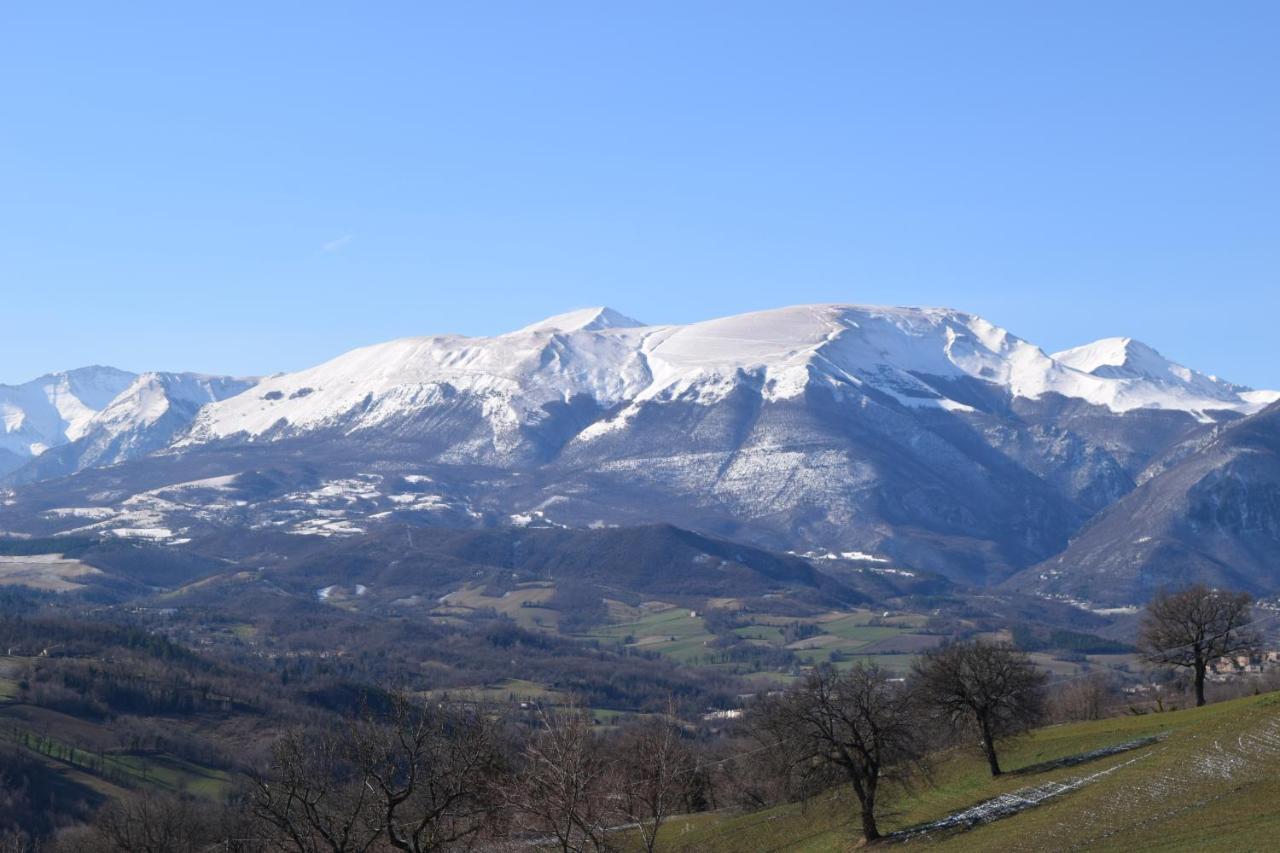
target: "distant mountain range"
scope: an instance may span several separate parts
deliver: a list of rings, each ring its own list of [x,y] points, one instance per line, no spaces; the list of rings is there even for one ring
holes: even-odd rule
[[[49,374],[16,386],[0,385],[0,474],[14,469],[51,448],[77,439],[88,430],[91,420],[132,382],[136,375],[109,367],[93,366],[70,371]]]
[[[8,484],[0,499],[0,530],[24,535],[87,534],[173,543],[240,528],[329,537],[367,536],[389,525],[582,528],[667,523],[780,551],[820,556],[850,554],[869,565],[928,571],[967,585],[1004,585],[1093,607],[1138,602],[1159,585],[1202,576],[1265,593],[1280,592],[1280,463],[1275,460],[1280,393],[1253,390],[1175,364],[1136,340],[1111,338],[1051,355],[976,316],[948,309],[815,305],[779,309],[682,326],[647,326],[606,308],[573,311],[495,338],[440,336],[405,339],[357,349],[313,368],[256,380],[87,368],[0,389],[0,473]]]
[[[8,474],[16,480],[42,479],[71,473],[89,467],[114,464],[164,448],[188,426],[202,406],[241,393],[257,381],[187,373],[150,372],[135,374],[108,367],[95,366],[43,376],[19,386],[0,385],[0,412],[4,428],[0,435],[0,475]]]

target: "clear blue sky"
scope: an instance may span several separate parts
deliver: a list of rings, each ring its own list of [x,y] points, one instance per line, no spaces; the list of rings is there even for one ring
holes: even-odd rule
[[[1254,385],[1280,387],[1276,335],[1280,290],[1280,2],[736,2],[272,3],[9,3],[0,6],[0,382],[88,363],[251,374],[304,367],[363,343],[432,332],[497,333],[570,308],[604,303],[649,322],[680,322],[792,303],[826,301],[945,305],[974,311],[1051,350],[1114,334],[1138,337],[1187,364]]]

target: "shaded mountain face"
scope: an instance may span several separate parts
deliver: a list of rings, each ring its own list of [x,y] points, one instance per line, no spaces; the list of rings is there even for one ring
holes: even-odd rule
[[[1109,603],[1142,601],[1160,586],[1180,586],[1192,580],[1264,594],[1280,592],[1280,403],[1252,416],[1228,425],[1208,429],[1172,449],[1149,468],[1153,473],[1135,490],[1099,514],[1062,553],[1010,579],[1010,587],[1087,601]]]
[[[407,595],[422,595],[424,591],[447,592],[468,584],[482,584],[499,591],[521,583],[542,582],[567,590],[593,589],[592,602],[613,597],[634,605],[653,597],[700,606],[708,599],[726,595],[745,600],[774,595],[791,597],[815,606],[850,605],[868,600],[852,586],[815,570],[808,560],[698,534],[666,525],[648,525],[632,528],[592,530],[535,529],[457,530],[392,526],[363,538],[324,543],[293,541],[293,548],[275,548],[285,559],[272,577],[311,589],[327,584],[362,584],[375,599],[389,603]]]
[[[1258,411],[1270,396],[1188,371],[1134,346],[1093,345],[1055,357],[974,315],[945,309],[819,305],[788,308],[681,326],[646,326],[605,308],[571,312],[492,339],[446,336],[406,339],[355,350],[314,368],[274,377],[198,408],[185,427],[155,429],[153,442],[110,439],[68,450],[64,468],[55,455],[8,496],[0,528],[42,534],[68,532],[174,541],[218,530],[259,529],[330,538],[372,536],[384,525],[575,527],[671,523],[784,551],[857,551],[968,583],[998,582],[1061,551],[1089,519],[1133,490],[1167,454],[1208,430]],[[78,467],[86,469],[62,480],[37,479]]]

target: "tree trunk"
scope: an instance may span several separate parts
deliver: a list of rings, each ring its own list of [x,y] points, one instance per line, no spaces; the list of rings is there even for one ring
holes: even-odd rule
[[[875,842],[881,838],[875,818],[873,804],[863,803],[861,810],[861,814],[862,832],[864,839],[867,843]]]
[[[875,818],[875,808],[878,777],[878,768],[869,774],[869,778],[863,779],[853,772],[851,768],[847,768],[849,772],[850,780],[860,806],[860,813],[864,842],[868,844],[874,843],[881,838]]]
[[[990,772],[992,777],[996,777],[1001,775],[1002,771],[998,763],[998,759],[990,729],[985,719],[981,725],[981,731],[983,746],[989,765]]]
[[[1196,702],[1197,707],[1205,706],[1205,691],[1206,663],[1201,661],[1197,660],[1195,664],[1194,673],[1194,678]]]

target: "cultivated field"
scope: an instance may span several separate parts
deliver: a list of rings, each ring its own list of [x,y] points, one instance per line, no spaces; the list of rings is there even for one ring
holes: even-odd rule
[[[64,592],[79,589],[83,584],[83,579],[90,575],[100,574],[99,570],[73,559],[68,559],[59,553],[27,556],[0,556],[0,585],[25,586],[45,591]]]

